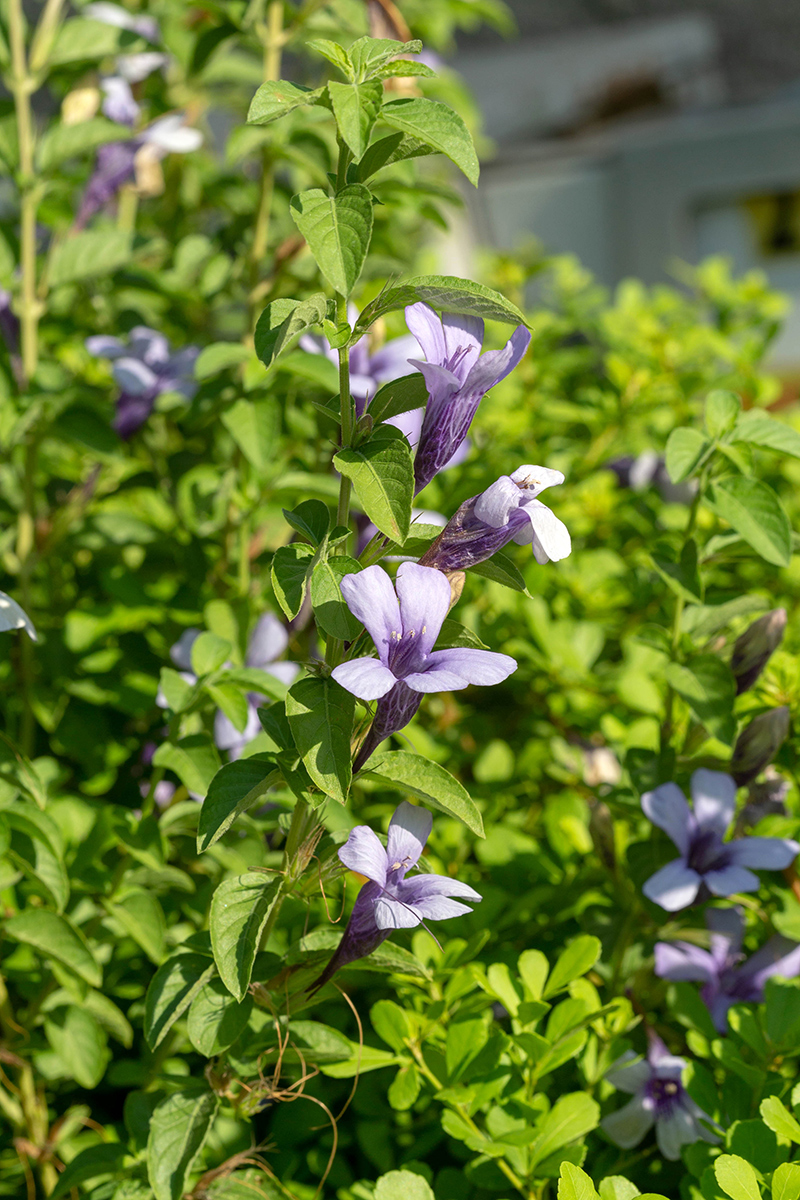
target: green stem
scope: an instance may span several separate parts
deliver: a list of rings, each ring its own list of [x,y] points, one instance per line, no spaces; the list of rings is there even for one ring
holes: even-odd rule
[[[354,408],[350,390],[349,349],[346,345],[339,349],[339,384],[341,419],[341,439],[342,447],[348,447],[352,441],[355,419]],[[337,526],[349,526],[349,510],[351,491],[351,482],[343,475],[340,480],[340,486],[337,513]],[[347,299],[342,296],[337,296],[336,305],[338,327],[347,323]]]
[[[250,331],[254,330],[262,293],[259,287],[259,276],[268,248],[270,217],[274,192],[274,166],[269,149],[265,148],[262,153],[262,169],[252,242],[249,255],[250,317]],[[254,23],[263,45],[263,70],[265,82],[278,80],[281,72],[283,47],[286,39],[283,27],[283,0],[270,0],[267,9],[265,22],[259,18]]]
[[[10,84],[14,99],[19,147],[19,184],[21,196],[20,227],[20,255],[22,294],[20,313],[23,371],[28,382],[36,371],[38,356],[38,323],[40,308],[36,295],[36,212],[38,201],[38,193],[34,171],[34,138],[31,105],[31,94],[35,85],[27,66],[25,44],[25,28],[21,0],[8,0],[7,14],[12,66]]]

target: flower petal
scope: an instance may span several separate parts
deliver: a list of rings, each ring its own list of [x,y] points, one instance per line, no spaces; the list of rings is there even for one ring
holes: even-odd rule
[[[734,816],[737,787],[731,776],[724,773],[701,768],[695,771],[691,778],[691,789],[695,819],[701,828],[711,830],[723,837]]]
[[[700,981],[705,983],[716,977],[715,963],[711,955],[700,948],[684,942],[670,943],[659,942],[655,947],[655,972],[659,977],[673,981]]]
[[[444,333],[441,319],[429,306],[421,302],[406,307],[405,312],[406,323],[429,363],[443,363],[446,358],[446,349]]]
[[[730,859],[734,864],[758,869],[784,869],[792,863],[800,850],[800,846],[791,839],[748,837],[731,841],[726,846]]]
[[[639,1144],[654,1123],[654,1116],[651,1105],[643,1095],[637,1095],[627,1105],[603,1118],[599,1125],[614,1143],[624,1149],[629,1149]]]
[[[401,431],[408,441],[412,449],[415,449],[419,441],[425,412],[424,408],[418,408],[388,419],[385,423],[393,426]]]
[[[382,662],[386,665],[391,643],[402,635],[402,622],[397,597],[388,574],[379,565],[373,565],[360,572],[345,576],[341,582],[341,591],[350,611],[364,624],[378,650]]]
[[[455,878],[433,874],[418,874],[402,881],[397,888],[398,894],[408,903],[418,903],[426,900],[434,896],[449,896],[478,902],[483,898],[472,887]]]
[[[483,320],[468,315],[452,313],[445,313],[442,317],[442,327],[445,345],[446,360],[462,382],[466,379],[479,357],[482,347],[485,329]]]
[[[247,650],[246,662],[247,666],[257,668],[264,668],[284,653],[288,645],[288,633],[283,624],[274,614],[267,612],[260,617],[250,637]]]
[[[531,333],[523,326],[518,326],[503,349],[484,353],[470,372],[464,385],[465,390],[483,395],[510,373],[521,360],[527,350],[531,340]]]
[[[677,911],[695,902],[702,881],[698,873],[687,866],[683,859],[676,859],[657,871],[642,887],[643,894],[669,912]]]
[[[498,529],[507,524],[510,513],[520,506],[524,495],[510,476],[501,476],[475,500],[474,515],[481,521],[493,528]]]
[[[407,869],[416,865],[423,851],[432,828],[432,814],[427,810],[404,801],[396,809],[389,824],[386,855],[390,871],[399,863]]]
[[[115,360],[113,370],[115,380],[125,392],[134,396],[142,395],[156,387],[158,383],[158,377],[145,363],[136,358],[126,356]]]
[[[289,661],[282,661],[278,662],[271,662],[265,669],[269,674],[273,676],[288,687],[295,681],[300,671],[299,665]]]
[[[415,900],[411,906],[416,913],[424,920],[440,920],[451,919],[463,915],[471,913],[472,909],[468,906],[454,899],[441,895],[434,895],[420,900]]]
[[[191,648],[201,631],[191,628],[184,630],[179,639],[170,649],[170,657],[175,666],[182,670],[191,671]]]
[[[374,910],[374,918],[378,929],[385,930],[404,928],[413,928],[421,923],[422,917],[415,909],[389,894],[385,894],[375,901]]]
[[[457,376],[448,369],[437,364],[414,359],[408,359],[409,365],[417,368],[423,376],[431,401],[440,403],[450,398],[460,390],[461,385]]]
[[[99,357],[113,359],[119,358],[126,353],[126,345],[118,338],[107,335],[96,335],[86,339],[85,345],[90,354]]]
[[[759,992],[763,989],[766,979],[776,975],[791,979],[800,974],[800,945],[780,935],[775,935],[740,968],[739,975],[748,979]]]
[[[639,1056],[634,1051],[630,1050],[624,1053],[612,1066],[606,1077],[611,1084],[619,1090],[633,1094],[642,1089],[652,1076],[652,1070],[647,1060]]]
[[[676,784],[670,782],[659,786],[651,792],[645,793],[641,799],[641,806],[645,814],[652,823],[667,833],[682,855],[688,854],[691,830],[694,823],[688,804],[683,794]]]
[[[704,873],[703,881],[712,893],[719,896],[729,896],[736,893],[754,891],[758,889],[760,881],[752,872],[740,866],[732,864],[721,869]]]
[[[377,659],[369,657],[362,657],[338,665],[332,672],[333,679],[352,694],[363,700],[375,700],[385,695],[394,687],[396,680],[392,672]]]
[[[467,648],[452,648],[434,651],[428,657],[427,663],[432,671],[444,671],[461,677],[461,688],[471,684],[486,686],[499,684],[509,677],[517,668],[516,660],[505,654],[486,650]]]
[[[741,949],[744,930],[744,924],[740,908],[733,906],[724,908],[711,908],[706,911],[705,918],[707,928],[712,932],[711,945],[712,956],[719,962],[723,962],[732,955],[738,954]]]
[[[346,843],[338,851],[339,860],[349,869],[365,876],[385,888],[387,872],[387,854],[375,832],[368,826],[357,826],[351,831]]]
[[[565,477],[561,471],[531,464],[527,464],[520,467],[509,476],[528,496],[535,497],[549,487],[563,484]]]
[[[522,510],[529,519],[533,533],[532,546],[535,559],[540,565],[550,561],[558,561],[568,556],[571,552],[571,537],[566,526],[547,506],[534,498],[522,504]]]
[[[669,1115],[656,1121],[656,1137],[659,1149],[665,1158],[672,1161],[679,1159],[682,1145],[696,1142],[700,1137],[695,1119],[682,1105],[677,1105]]]

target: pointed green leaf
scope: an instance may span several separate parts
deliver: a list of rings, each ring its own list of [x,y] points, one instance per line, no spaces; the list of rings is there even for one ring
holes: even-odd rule
[[[4,922],[4,932],[9,936],[32,947],[42,954],[64,964],[93,987],[100,987],[102,983],[102,972],[83,933],[64,916],[42,909],[30,909]]]
[[[343,641],[353,641],[358,635],[362,628],[361,622],[353,616],[342,597],[339,584],[344,576],[358,573],[361,569],[361,565],[358,561],[347,556],[334,556],[317,564],[311,576],[311,596],[316,623],[326,634]]]
[[[286,350],[295,338],[314,325],[322,324],[327,312],[327,298],[320,292],[303,301],[288,299],[275,300],[264,309],[257,322],[254,337],[255,352],[267,368]]]
[[[787,423],[774,419],[765,412],[752,410],[740,415],[731,436],[734,441],[741,441],[789,455],[800,459],[800,433]]]
[[[254,400],[241,398],[221,415],[221,421],[251,465],[260,473],[266,471],[276,458],[276,449],[280,433],[280,413],[278,405],[273,397],[267,396]]]
[[[383,97],[383,89],[381,83],[376,80],[359,84],[345,83],[330,81],[327,86],[334,114],[341,137],[351,151],[356,162],[361,159],[367,148],[371,131],[381,108]]]
[[[182,952],[169,959],[159,967],[151,981],[145,998],[144,1031],[146,1041],[151,1050],[155,1050],[169,1031],[176,1020],[184,1013],[203,984],[215,974],[214,963],[207,957],[198,953]]]
[[[405,435],[392,426],[380,425],[369,439],[356,448],[345,448],[334,457],[334,465],[340,473],[351,480],[359,501],[367,515],[380,531],[395,541],[401,542],[408,536],[414,490],[414,474],[411,450]]]
[[[286,711],[294,741],[311,778],[321,790],[341,803],[345,803],[350,786],[352,774],[351,759],[351,741],[355,704],[354,697],[331,678],[313,677],[302,678],[290,689],[286,702]]]
[[[374,779],[403,793],[420,799],[427,805],[461,821],[474,833],[481,837],[485,837],[481,813],[463,786],[443,767],[421,756],[405,751],[390,751],[370,759],[367,769],[360,773],[359,778]]]
[[[301,502],[295,509],[290,511],[283,509],[283,514],[289,524],[298,532],[305,536],[313,546],[317,547],[321,544],[329,530],[330,524],[330,512],[328,506],[319,500],[313,499]]]
[[[710,448],[710,442],[697,430],[690,428],[677,428],[671,433],[667,442],[665,456],[666,469],[672,482],[679,483],[689,478],[696,470]]]
[[[131,888],[113,902],[107,902],[106,907],[110,914],[116,919],[156,965],[160,964],[164,956],[164,945],[166,930],[166,923],[161,906],[156,896],[143,888]]]
[[[405,43],[392,39],[364,36],[354,41],[349,50],[349,59],[355,71],[359,75],[370,73],[382,67],[390,60],[401,54],[416,54],[421,52],[423,45],[420,40],[415,39]]]
[[[206,346],[199,355],[194,366],[194,375],[197,380],[204,380],[232,367],[240,365],[251,357],[252,351],[250,347],[237,342],[219,342]]]
[[[396,162],[403,161],[413,158],[427,156],[435,151],[425,142],[398,132],[377,140],[370,145],[359,163],[351,168],[353,179],[364,182],[380,170]]]
[[[258,872],[248,872],[239,876],[223,880],[214,893],[210,911],[209,924],[213,954],[219,974],[228,991],[241,1002],[247,992],[262,931],[271,912],[281,893],[282,878]]]
[[[378,1180],[375,1187],[374,1200],[435,1200],[434,1193],[427,1181],[422,1175],[405,1169],[391,1171],[381,1176]]]
[[[744,1159],[737,1155],[724,1154],[719,1156],[714,1163],[714,1171],[720,1187],[731,1200],[761,1200],[761,1194],[756,1174],[752,1166]]]
[[[274,594],[283,611],[290,620],[295,618],[299,612],[305,598],[308,578],[314,558],[314,550],[303,543],[294,543],[276,550],[272,560],[271,575]]]
[[[77,1185],[85,1180],[97,1178],[105,1174],[113,1174],[122,1168],[123,1161],[128,1153],[126,1145],[119,1142],[111,1142],[91,1145],[80,1151],[66,1166],[62,1173],[58,1176],[50,1196],[50,1200],[58,1200],[77,1191]]]
[[[705,424],[711,438],[719,438],[724,436],[732,430],[735,424],[741,408],[741,399],[734,393],[718,389],[710,392],[706,398],[705,407]]]
[[[211,632],[201,632],[191,646],[191,663],[192,669],[197,676],[203,676],[219,669],[229,657],[232,651],[232,646],[229,641]]]
[[[527,595],[527,588],[523,577],[518,569],[511,559],[502,552],[498,552],[488,559],[468,569],[471,573],[491,580],[511,589]]]
[[[324,57],[341,71],[348,80],[352,80],[354,76],[353,66],[349,55],[341,45],[329,39],[312,39],[305,42],[305,49],[317,52]]]
[[[767,1126],[780,1137],[786,1138],[793,1142],[800,1144],[800,1124],[778,1097],[772,1096],[762,1100],[759,1111],[762,1118]]]
[[[736,691],[735,681],[729,667],[714,655],[699,655],[685,665],[669,662],[665,672],[668,683],[687,703],[695,716],[710,732],[724,741],[730,742],[735,732],[735,722],[733,716],[733,707]]]
[[[772,1194],[772,1200],[800,1200],[800,1164],[794,1163],[782,1163],[774,1171],[771,1184]]]
[[[713,485],[713,498],[715,511],[766,561],[779,566],[788,566],[791,559],[791,526],[787,515],[777,495],[766,483],[739,475],[715,481]]]
[[[166,742],[159,746],[153,757],[153,765],[171,770],[176,774],[189,791],[205,796],[213,777],[221,765],[217,749],[207,734],[193,734],[181,739],[176,743]]]
[[[381,119],[403,133],[424,141],[435,150],[447,156],[465,175],[475,187],[478,183],[480,167],[471,136],[461,117],[450,107],[438,101],[419,97],[402,97],[385,103],[381,111]]]
[[[558,1188],[558,1200],[598,1200],[598,1195],[590,1178],[580,1167],[566,1161],[561,1164]]]
[[[419,276],[385,290],[363,309],[356,324],[355,332],[366,332],[374,321],[388,313],[421,301],[438,310],[475,316],[483,319],[527,325],[525,315],[501,294],[483,285],[456,277],[446,276]]]
[[[535,1140],[531,1144],[530,1151],[533,1163],[542,1162],[556,1151],[583,1137],[597,1127],[600,1117],[600,1106],[584,1092],[577,1092],[563,1096],[555,1102],[552,1108],[537,1124]]]
[[[542,996],[547,999],[564,988],[575,979],[583,975],[592,968],[600,956],[601,945],[598,939],[591,935],[580,935],[571,942],[559,956],[549,975]]]
[[[45,1021],[45,1034],[50,1045],[57,1054],[73,1079],[83,1088],[94,1089],[102,1079],[111,1056],[108,1047],[105,1033],[96,1019],[85,1007],[70,1005],[47,1014]]]
[[[409,411],[426,406],[428,398],[427,386],[421,372],[416,372],[388,383],[380,388],[369,404],[369,413],[375,424]]]
[[[241,1002],[235,1000],[220,979],[212,979],[202,987],[193,1000],[188,1013],[187,1032],[192,1045],[207,1058],[221,1053],[236,1041],[247,1025],[253,1006],[252,996],[246,994]]]
[[[148,1177],[157,1200],[181,1200],[189,1172],[209,1133],[218,1107],[218,1097],[207,1088],[192,1087],[172,1094],[160,1103],[153,1113],[147,1146],[147,1163]]]
[[[255,756],[225,764],[212,779],[199,816],[197,839],[198,854],[204,852],[218,841],[241,813],[245,812],[264,797],[269,789],[278,779],[273,761]]]
[[[291,216],[307,243],[324,277],[339,295],[349,296],[359,277],[370,245],[373,219],[372,196],[363,184],[351,184],[332,196],[320,189],[312,189],[299,194],[292,199],[290,207]]]
[[[300,107],[316,104],[323,92],[324,88],[310,89],[282,80],[265,82],[258,89],[250,105],[247,118],[248,125],[266,125]]]

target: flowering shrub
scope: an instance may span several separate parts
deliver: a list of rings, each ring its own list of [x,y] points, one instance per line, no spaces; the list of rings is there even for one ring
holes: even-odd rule
[[[783,309],[757,275],[734,281],[718,260],[687,274],[684,289],[626,284],[609,300],[575,264],[525,251],[487,261],[482,282],[424,273],[426,226],[444,224],[458,199],[450,169],[479,178],[464,93],[415,35],[441,51],[459,22],[506,20],[499,4],[435,0],[119,5],[7,2],[0,54],[13,103],[0,112],[0,151],[14,184],[0,241],[0,388],[4,713],[0,789],[3,940],[0,950],[0,1195],[108,1200],[241,1200],[245,1196],[379,1200],[587,1200],[799,1198],[800,934],[796,534],[800,435],[791,399],[760,365]],[[532,312],[524,292],[535,275],[540,299]]]

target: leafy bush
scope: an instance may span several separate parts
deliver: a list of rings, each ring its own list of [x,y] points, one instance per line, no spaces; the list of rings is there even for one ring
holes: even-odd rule
[[[800,886],[797,881],[797,523],[800,444],[796,412],[761,364],[784,308],[757,275],[733,280],[724,262],[709,261],[671,288],[626,283],[610,298],[574,262],[529,251],[486,259],[483,283],[423,274],[425,230],[459,201],[442,154],[473,184],[479,170],[458,81],[422,62],[416,33],[443,47],[460,21],[506,19],[494,3],[224,3],[196,9],[168,0],[142,12],[93,3],[67,15],[50,0],[29,27],[19,0],[8,0],[4,66],[13,101],[0,116],[0,151],[15,185],[0,245],[0,391],[4,681],[0,814],[3,927],[0,1017],[1,1194],[103,1200],[334,1196],[341,1200],[485,1200],[494,1197],[624,1200],[640,1194],[698,1200],[799,1198]]]

